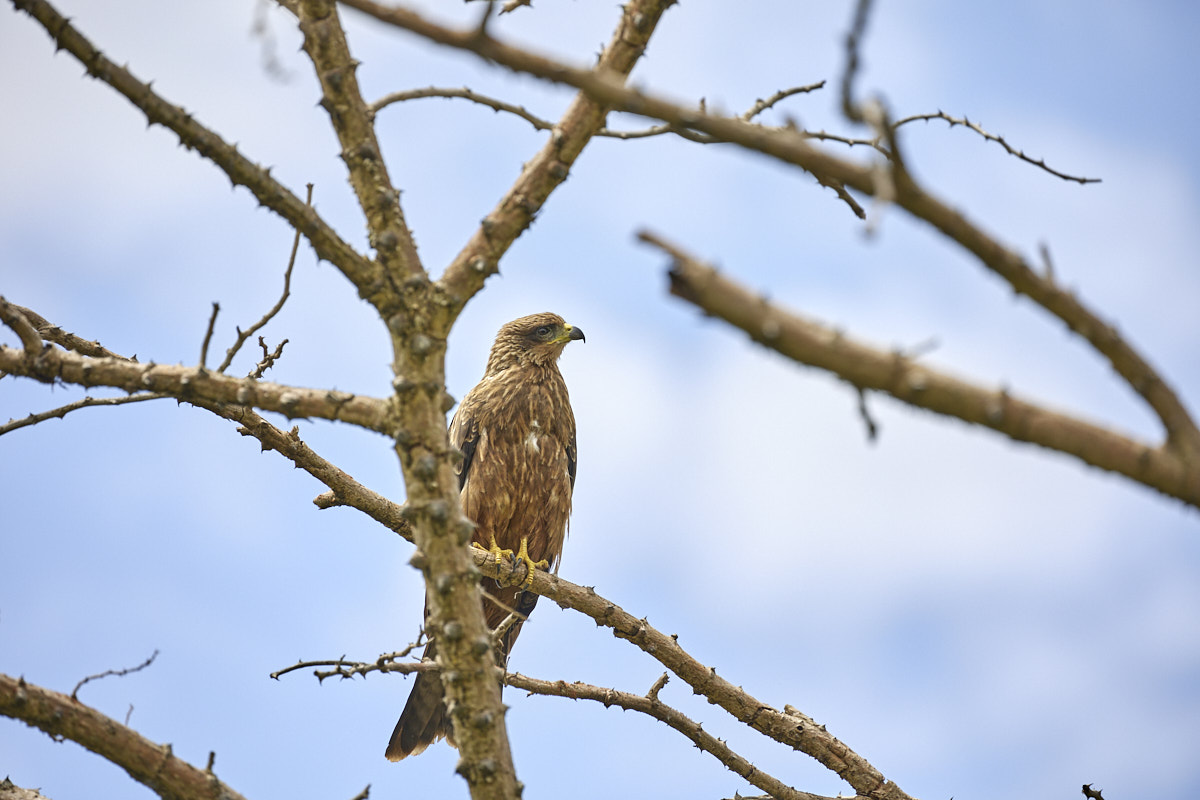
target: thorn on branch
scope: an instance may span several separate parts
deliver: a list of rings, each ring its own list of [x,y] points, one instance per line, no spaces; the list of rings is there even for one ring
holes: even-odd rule
[[[1055,276],[1055,272],[1053,263],[1048,245],[1044,242],[1039,244],[1039,252],[1043,262],[1044,270],[1043,276],[1046,281],[1052,284],[1056,283]]]
[[[202,343],[199,365],[202,369],[207,367],[207,363],[208,351],[214,331],[216,320],[220,310],[220,306],[218,302],[214,301],[212,311]]]
[[[862,387],[855,387],[858,394],[858,413],[864,424],[866,429],[868,443],[873,444],[877,441],[879,429],[877,424],[871,415],[867,405],[866,392]]]
[[[270,351],[267,346],[263,337],[259,336],[258,342],[263,352],[263,359],[258,362],[255,369],[248,374],[247,378],[258,379],[264,376],[265,371],[273,367],[275,363],[282,355],[283,347],[287,344],[289,340],[285,339],[281,341],[274,351]]]
[[[648,691],[647,698],[654,702],[658,702],[659,697],[659,692],[665,687],[669,680],[669,672],[664,672],[655,682]]]

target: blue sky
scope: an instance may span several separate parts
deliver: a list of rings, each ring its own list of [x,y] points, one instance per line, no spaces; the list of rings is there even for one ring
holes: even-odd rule
[[[1195,511],[1074,461],[872,397],[881,440],[867,444],[853,393],[824,374],[789,363],[666,295],[663,258],[633,241],[642,226],[672,238],[780,302],[885,347],[938,340],[928,364],[1064,408],[1155,442],[1156,420],[1081,342],[928,229],[884,208],[875,237],[810,177],[733,149],[663,139],[595,142],[457,325],[447,357],[451,392],[460,398],[479,377],[496,328],[521,314],[554,309],[589,335],[562,358],[579,424],[580,462],[574,516],[561,571],[680,638],[693,654],[764,701],[808,712],[915,797],[1069,797],[1091,782],[1111,797],[1192,798],[1200,794],[1200,522]],[[397,765],[381,755],[410,683],[398,676],[320,685],[304,674],[273,682],[267,674],[300,658],[376,657],[415,636],[423,592],[406,544],[347,510],[317,511],[309,502],[323,487],[203,411],[161,402],[87,411],[0,438],[0,670],[67,693],[82,676],[160,656],[149,671],[87,685],[80,697],[145,734],[200,766],[215,749],[217,774],[247,796],[389,797],[466,795],[445,745]],[[919,123],[904,132],[910,167],[927,185],[1014,248],[1033,256],[1045,241],[1060,277],[1132,339],[1196,410],[1200,387],[1198,99],[1200,11],[1190,3],[959,3],[879,2],[865,43],[861,93],[882,93],[896,116],[939,110],[969,117],[1060,170],[1104,179],[1091,187],[1060,182],[962,129]],[[91,80],[23,14],[4,14],[0,34],[6,113],[0,136],[0,292],[71,330],[146,361],[195,363],[212,301],[222,303],[215,354],[276,300],[292,236],[286,226],[105,86]],[[250,34],[257,3],[70,2],[59,5],[94,42],[301,192],[314,181],[317,206],[347,239],[365,248],[363,228],[306,60],[285,13],[266,14],[288,81],[273,80],[261,67],[262,41]],[[634,80],[669,96],[737,112],[779,88],[829,79],[829,88],[781,107],[809,128],[845,131],[836,96],[849,4],[687,2],[668,11]],[[632,713],[507,691],[510,731],[526,797],[721,797],[757,792],[673,732]],[[545,139],[524,123],[460,101],[424,100],[381,112],[380,135],[426,265],[438,272]],[[265,335],[290,342],[271,380],[384,395],[390,382],[386,334],[341,275],[302,248],[288,305]],[[506,74],[345,13],[367,98],[405,87],[469,85],[556,118],[572,93]],[[645,692],[661,671],[657,663],[575,614],[542,603],[513,655],[513,670]],[[7,721],[0,724],[0,771],[53,797],[150,794],[96,756]],[[582,64],[611,36],[615,3],[542,1],[496,22],[496,34]],[[798,789],[832,795],[849,789],[809,759],[746,731],[675,680],[661,694],[762,767]],[[344,426],[301,422],[305,441],[374,489],[402,499],[399,471],[386,440]],[[0,380],[0,418],[56,407],[80,393]],[[476,5],[423,3],[448,19],[474,19]]]

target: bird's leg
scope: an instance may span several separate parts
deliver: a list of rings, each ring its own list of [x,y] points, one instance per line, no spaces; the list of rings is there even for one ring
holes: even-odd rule
[[[527,568],[527,572],[525,580],[521,583],[520,588],[525,591],[532,585],[533,579],[533,574],[535,569],[549,569],[549,564],[548,560],[533,561],[528,552],[528,537],[522,537],[519,550],[514,559],[514,567],[516,562],[524,562]]]

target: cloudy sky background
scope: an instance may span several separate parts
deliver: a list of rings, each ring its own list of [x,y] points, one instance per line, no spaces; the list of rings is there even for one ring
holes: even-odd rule
[[[562,358],[579,423],[580,471],[563,572],[672,634],[695,656],[766,702],[808,712],[914,796],[1065,798],[1092,782],[1110,798],[1200,796],[1200,518],[1148,489],[980,430],[872,397],[881,440],[868,445],[852,391],[823,374],[785,361],[665,294],[664,259],[632,239],[642,226],[674,239],[781,302],[885,347],[938,341],[926,362],[1157,441],[1155,418],[1088,348],[928,229],[887,210],[872,240],[845,207],[807,176],[746,153],[661,139],[595,142],[462,319],[449,342],[450,391],[460,398],[480,376],[493,333],[507,319],[554,309],[589,334]],[[445,745],[396,766],[381,755],[411,682],[396,675],[321,685],[303,673],[273,683],[267,674],[302,658],[371,658],[410,642],[419,626],[422,589],[407,544],[348,510],[317,511],[310,501],[324,487],[205,412],[164,401],[82,412],[0,438],[0,670],[67,693],[82,676],[160,656],[148,671],[87,685],[80,698],[137,730],[199,766],[215,749],[217,775],[248,797],[351,797],[369,783],[374,798],[466,795]],[[1086,188],[1054,179],[968,132],[936,123],[906,129],[909,164],[928,185],[1022,253],[1049,244],[1058,276],[1123,330],[1195,407],[1200,394],[1200,159],[1197,149],[1200,8],[1184,3],[1017,2],[1001,6],[881,1],[865,41],[862,92],[881,91],[897,116],[938,109],[969,117],[1060,170],[1104,179]],[[89,79],[25,14],[0,14],[0,97],[0,293],[77,333],[144,361],[195,363],[212,301],[223,307],[209,363],[278,297],[291,232],[107,87]],[[263,69],[264,40],[249,33],[263,7],[249,1],[66,3],[57,6],[109,54],[302,193],[314,181],[317,207],[346,238],[365,248],[363,229],[311,71],[287,14],[265,9],[286,82]],[[779,88],[830,79],[828,89],[780,107],[812,129],[848,131],[835,109],[850,4],[689,2],[668,11],[634,80],[674,97],[737,112]],[[635,714],[508,691],[509,725],[526,797],[718,797],[758,793],[672,731]],[[525,123],[461,101],[423,100],[381,112],[380,135],[426,265],[439,272],[545,139]],[[290,342],[271,380],[385,396],[390,380],[385,332],[347,282],[302,247],[288,305],[265,335]],[[468,85],[557,119],[572,95],[345,14],[367,98],[405,87]],[[522,636],[512,669],[645,692],[662,668],[581,616],[544,603]],[[0,721],[0,772],[53,798],[151,795],[108,762],[10,721]],[[545,0],[497,22],[497,35],[584,64],[608,40],[619,13],[613,2]],[[811,761],[744,729],[675,680],[661,694],[762,767],[800,789],[832,795],[849,788]],[[401,499],[399,471],[386,441],[343,425],[300,423],[307,442],[371,487]],[[2,379],[0,419],[53,407],[81,393]],[[478,7],[427,2],[444,20],[474,20]]]

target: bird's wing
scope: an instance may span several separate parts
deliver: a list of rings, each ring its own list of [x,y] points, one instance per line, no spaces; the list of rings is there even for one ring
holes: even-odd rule
[[[567,464],[572,490],[575,484],[577,464],[577,448],[575,431],[572,429],[569,441],[566,446]]]
[[[464,459],[458,468],[460,492],[465,485],[476,454],[480,436],[479,426],[472,413],[474,403],[470,402],[472,398],[468,395],[458,409],[452,419],[449,431],[450,444],[462,452]]]

